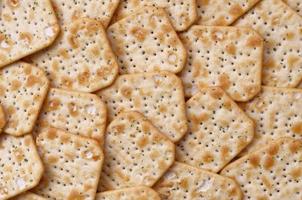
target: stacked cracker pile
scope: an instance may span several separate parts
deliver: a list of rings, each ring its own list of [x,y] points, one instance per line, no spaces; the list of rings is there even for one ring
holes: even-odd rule
[[[302,200],[302,89],[302,47],[302,1],[295,0],[134,0],[1,0],[0,8],[0,133],[0,200],[12,199],[17,200],[143,200],[215,200]]]

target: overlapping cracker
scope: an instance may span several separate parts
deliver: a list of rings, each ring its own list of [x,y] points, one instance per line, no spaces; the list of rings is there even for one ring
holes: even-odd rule
[[[34,0],[28,0],[24,1],[20,0],[4,0],[0,2],[0,67],[4,66],[20,59],[28,55],[47,47],[52,44],[59,32],[59,26],[50,1],[48,0],[42,0],[38,1]]]
[[[0,136],[0,193],[0,199],[4,200],[22,193],[36,186],[39,182],[42,176],[43,172],[43,165],[40,159],[34,142],[31,135],[16,137],[4,134]]]
[[[221,86],[235,101],[246,101],[250,99],[259,92],[261,84],[261,74],[263,47],[263,42],[261,37],[256,32],[249,28],[227,27],[194,26],[187,31],[181,34],[180,37],[187,49],[188,53],[188,58],[186,66],[180,75],[184,83],[185,91],[186,96],[190,97],[196,93],[201,88],[209,86]]]
[[[96,200],[121,200],[119,199],[126,200],[160,200],[160,198],[158,194],[155,191],[150,188],[142,186],[138,186],[140,187],[135,187],[122,189],[109,191],[97,194]]]
[[[299,0],[282,0],[287,4],[301,16],[302,16],[302,2]]]
[[[108,28],[108,36],[111,42],[113,50],[117,56],[121,74],[129,73],[148,72],[166,70],[175,73],[179,72],[184,67],[186,60],[186,51],[169,21],[169,17],[163,9],[150,6],[146,6],[129,16],[119,21]]]
[[[46,97],[49,84],[49,82],[44,72],[40,69],[29,64],[22,62],[16,62],[0,70],[0,103],[3,107],[7,119],[7,123],[4,128],[4,132],[12,135],[19,136],[31,132],[33,128],[38,115],[43,103],[44,98]]]
[[[184,164],[176,162],[163,177],[157,183],[154,188],[159,194],[162,200],[179,199],[188,199],[192,200],[205,199],[213,199],[236,200],[241,200],[242,196],[239,186],[231,179],[203,170]]]
[[[301,138],[302,132],[302,90],[300,89],[274,88],[272,87],[263,87],[261,92],[252,100],[246,103],[242,103],[241,106],[249,117],[254,120],[256,125],[255,136],[252,142],[245,151],[245,153],[253,151],[267,144],[272,140],[276,139],[280,137],[286,137]]]
[[[113,82],[118,72],[117,62],[111,48],[106,36],[106,33],[102,27],[101,23],[95,20],[87,18],[81,18],[65,26],[63,26],[61,34],[53,45],[47,49],[40,52],[28,58],[32,63],[44,69],[47,73],[53,87],[76,90],[76,91],[93,92],[109,85]]]
[[[40,196],[30,192],[26,192],[24,193],[19,195],[11,199],[12,200],[46,200],[46,199]]]
[[[197,9],[198,21],[197,23],[201,25],[212,26],[214,25],[219,26],[226,26],[231,24],[242,15],[253,7],[256,3],[260,1],[261,0],[228,0],[224,1],[218,0],[197,0]]]
[[[245,114],[230,97],[228,97],[222,89],[215,87],[211,87],[203,89],[186,102],[189,125],[189,131],[179,143],[176,149],[176,160],[183,162],[195,167],[205,169],[214,172],[218,172],[228,163],[245,147],[252,141],[254,134],[254,125],[252,120],[248,118]]]
[[[197,17],[196,2],[196,0],[185,0],[187,1],[181,0],[139,0],[141,1],[133,0],[121,0],[121,1],[117,9],[113,18],[113,22],[115,22],[138,10],[143,6],[148,5],[164,8],[168,14],[171,22],[176,31],[183,31],[189,28],[190,25],[193,24]]]
[[[141,114],[137,112],[124,112],[116,117],[110,124],[107,129],[104,144],[104,149],[105,157],[102,174],[101,176],[99,189],[104,189],[108,190],[139,186],[152,186],[165,172],[174,162],[175,152],[175,145],[167,138]]]
[[[244,194],[244,200],[251,199],[255,199],[260,200],[264,199],[277,200],[286,199],[297,200],[302,198],[302,180],[301,182],[302,170],[301,164],[302,160],[302,141],[289,138],[281,138],[257,151],[247,155],[232,163],[223,170],[221,174],[231,177],[237,181],[240,186],[242,191]]]
[[[264,45],[264,59],[262,81],[264,85],[279,87],[296,87],[302,79],[302,72],[301,68],[302,62],[302,58],[301,54],[302,50],[302,18],[294,11],[283,2],[280,0],[262,0],[252,9],[236,21],[235,26],[247,26],[253,28],[263,37],[265,42]]]
[[[157,128],[174,142],[179,140],[186,132],[187,128],[187,124],[185,110],[185,104],[182,84],[180,79],[173,74],[166,72],[160,72],[156,73],[142,73],[119,76],[113,85],[97,93],[107,105],[108,111],[108,117],[111,121],[115,115],[116,116],[123,111],[132,110],[138,111],[145,115]]]
[[[38,186],[34,188],[34,192],[48,199],[68,199],[73,200],[78,199],[93,200],[95,197],[96,191],[104,157],[99,143],[92,139],[75,135],[53,128],[39,134],[36,141],[41,158],[45,166],[45,172],[41,181]]]
[[[49,127],[53,127],[64,130],[73,134],[79,135],[92,138],[102,142],[105,130],[107,113],[106,110],[106,105],[101,101],[99,97],[93,94],[70,91],[63,90],[59,89],[51,88],[49,92],[37,122],[36,126],[34,130],[36,136],[43,129]]]

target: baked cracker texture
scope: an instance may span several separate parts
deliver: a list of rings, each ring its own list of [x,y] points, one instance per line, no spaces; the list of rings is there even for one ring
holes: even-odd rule
[[[128,188],[122,189],[109,191],[101,193],[98,193],[96,197],[96,200],[121,200],[119,199],[126,200],[160,200],[160,198],[158,194],[153,190],[151,188],[143,186],[139,186],[137,187]]]

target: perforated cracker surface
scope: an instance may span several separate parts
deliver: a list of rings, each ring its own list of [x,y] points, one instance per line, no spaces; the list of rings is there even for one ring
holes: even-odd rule
[[[0,137],[0,195],[0,199],[7,199],[11,197],[15,196],[23,192],[32,188],[37,185],[41,178],[43,173],[43,166],[34,143],[32,136],[28,135],[19,137],[9,136],[11,135],[2,134]]]
[[[285,199],[298,200],[302,198],[302,177],[301,179],[302,171],[301,163],[302,161],[302,141],[288,138],[284,138],[276,141],[255,152],[252,153],[245,156],[226,167],[222,172],[223,175],[231,177],[237,181],[240,186],[242,191],[244,194],[244,200],[251,199],[267,199],[274,200]]]
[[[12,200],[46,200],[46,199],[40,196],[30,192],[26,192],[24,193],[19,195],[11,199]]]
[[[4,0],[0,2],[0,67],[2,67],[48,46],[54,41],[59,31],[59,26],[53,9],[49,0],[42,0],[38,1],[34,0],[28,0],[24,1],[20,0]]]
[[[181,34],[180,37],[188,51],[188,58],[186,66],[180,74],[184,84],[186,96],[190,97],[196,93],[199,88],[210,86],[221,86],[235,101],[247,101],[257,94],[260,89],[261,81],[261,73],[263,46],[262,38],[254,31],[248,28],[199,26],[194,26],[187,31]]]
[[[287,4],[301,16],[302,16],[302,2],[299,0],[282,0]]]
[[[115,115],[116,116],[123,111],[132,110],[138,111],[145,115],[156,127],[173,141],[177,141],[186,133],[187,125],[185,111],[185,104],[182,84],[179,78],[172,74],[167,72],[161,72],[157,73],[143,73],[119,76],[113,85],[97,93],[107,105],[108,111],[108,117],[111,121]]]
[[[39,134],[39,135],[36,141],[41,158],[45,166],[45,172],[41,181],[38,186],[32,191],[48,199],[58,200],[65,199],[73,200],[78,199],[93,200],[95,197],[98,182],[104,157],[99,143],[92,139],[87,138],[75,135],[56,129],[49,129]]]
[[[167,138],[141,114],[137,112],[124,112],[118,116],[112,121],[107,129],[105,136],[104,147],[105,158],[100,181],[100,186],[108,190],[145,185],[143,186],[152,186],[165,172],[174,162],[175,150],[174,144]]]
[[[254,124],[236,104],[230,97],[228,97],[222,89],[214,87],[204,88],[190,99],[186,102],[187,110],[187,115],[189,123],[189,128],[188,132],[177,145],[176,152],[176,160],[183,162],[195,167],[205,169],[214,172],[218,172],[228,163],[245,147],[250,143],[254,135]]]
[[[280,0],[263,0],[248,12],[235,23],[236,26],[249,26],[256,30],[264,39],[264,60],[262,81],[264,85],[279,87],[294,87],[298,85],[302,78],[302,18],[288,6]]]
[[[169,21],[169,18],[163,9],[148,6],[138,10],[138,11],[133,14],[119,21],[108,28],[107,33],[112,45],[113,50],[117,56],[121,73],[127,73],[148,72],[164,70],[176,73],[180,71],[184,66],[186,59],[186,51]]]

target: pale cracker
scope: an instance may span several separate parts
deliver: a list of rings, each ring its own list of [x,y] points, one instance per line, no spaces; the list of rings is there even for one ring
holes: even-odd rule
[[[188,58],[186,66],[180,75],[184,83],[186,96],[190,97],[196,93],[199,88],[210,86],[221,86],[235,101],[246,101],[250,99],[258,93],[261,87],[261,74],[263,47],[263,40],[256,32],[249,28],[204,26],[194,26],[187,31],[181,34],[180,37],[187,49],[188,53]]]
[[[301,0],[282,0],[287,4],[301,16],[302,16],[302,4]]]
[[[226,26],[231,24],[246,12],[252,8],[256,3],[260,1],[261,0],[223,0],[225,1],[217,0],[197,0],[197,11],[198,19],[197,24],[209,26]]]
[[[296,87],[302,79],[302,19],[299,15],[280,0],[262,0],[252,9],[239,19],[235,24],[237,26],[247,26],[256,30],[264,39],[264,59],[262,77],[262,83],[265,85],[279,87]]]
[[[35,136],[43,129],[49,127],[53,127],[64,130],[73,134],[79,135],[92,138],[102,142],[106,126],[106,116],[107,118],[106,106],[99,97],[93,94],[70,91],[63,90],[59,89],[51,88],[45,101],[44,105],[37,122],[34,130]]]
[[[162,200],[181,199],[197,200],[204,199],[212,199],[235,200],[241,200],[242,196],[241,192],[238,185],[231,179],[203,170],[184,164],[175,161],[175,163],[153,188],[159,193]]]
[[[181,71],[185,64],[186,60],[186,51],[184,47],[169,21],[169,18],[163,9],[150,6],[147,6],[142,8],[133,14],[119,21],[108,28],[107,33],[112,45],[112,48],[115,54],[119,63],[120,71],[123,74],[127,73],[149,72],[166,70],[175,73]]]
[[[40,159],[34,142],[31,135],[16,137],[4,134],[0,136],[0,195],[0,200],[4,200],[22,193],[32,188],[38,184],[42,176],[43,172],[43,165]]]
[[[143,186],[138,186],[140,187],[135,187],[122,189],[109,191],[97,194],[96,200],[160,200],[160,198],[158,194],[153,190],[150,188]]]
[[[279,200],[283,199],[298,200],[302,199],[302,169],[301,165],[302,161],[302,141],[289,138],[280,138],[279,140],[275,141],[255,152],[251,153],[232,163],[225,168],[221,173],[223,175],[228,176],[236,180],[240,186],[244,196],[244,200],[256,199],[259,200]]]
[[[248,116],[255,121],[256,125],[255,136],[253,140],[250,145],[246,148],[244,153],[254,151],[260,147],[264,146],[272,140],[276,139],[280,137],[286,137],[301,138],[302,134],[302,90],[300,89],[272,88],[274,87],[263,87],[261,92],[252,100],[246,103],[242,103],[241,106]]]
[[[42,51],[27,58],[32,63],[44,69],[53,87],[76,90],[76,91],[93,92],[109,85],[113,82],[118,72],[118,66],[115,56],[112,51],[101,23],[95,20],[87,18],[81,18],[63,27],[59,37],[52,46]]]
[[[189,128],[188,132],[177,145],[176,152],[176,160],[200,168],[214,172],[218,172],[238,154],[244,148],[252,141],[254,134],[254,123],[237,105],[223,90],[217,87],[211,87],[203,89],[186,102],[187,110],[187,115],[189,123]]]
[[[10,199],[11,200],[46,200],[46,199],[40,196],[30,192],[26,192],[24,193],[23,193],[15,197]]]
[[[72,200],[77,199],[93,200],[95,197],[104,157],[99,143],[92,139],[71,134],[57,129],[51,128],[39,134],[36,141],[41,158],[45,166],[45,172],[41,181],[38,186],[33,189],[34,192],[48,199],[68,199]]]
[[[145,185],[143,186],[152,186],[165,172],[174,162],[175,152],[175,145],[167,138],[140,113],[131,111],[133,112],[125,112],[119,115],[112,121],[108,127],[105,135],[104,146],[105,159],[101,176],[99,190],[104,188],[108,190]]]
[[[34,0],[2,0],[0,3],[0,67],[2,67],[13,62],[42,49],[52,44],[59,32],[59,26],[50,1],[48,0],[42,0],[38,1]]]
[[[46,97],[49,85],[49,82],[44,72],[39,68],[33,66],[29,64],[22,62],[16,62],[0,70],[0,104],[2,105],[7,118],[7,123],[4,129],[6,133],[17,136],[23,135],[32,131],[45,97]]]
[[[123,111],[130,110],[135,110],[140,112],[146,116],[157,128],[174,142],[180,140],[182,136],[186,133],[187,128],[187,124],[185,110],[185,103],[182,84],[180,79],[173,74],[166,72],[161,72],[157,73],[143,73],[119,76],[113,85],[97,93],[107,105],[108,111],[108,117],[111,121],[115,115],[116,116]]]
[[[141,1],[133,0],[121,0],[121,1],[118,7],[112,20],[115,22],[129,15],[137,10],[141,9],[141,7],[146,5],[150,5],[162,8],[164,8],[169,16],[171,22],[173,26],[176,31],[183,31],[189,28],[195,21],[197,17],[196,0],[139,0]]]

